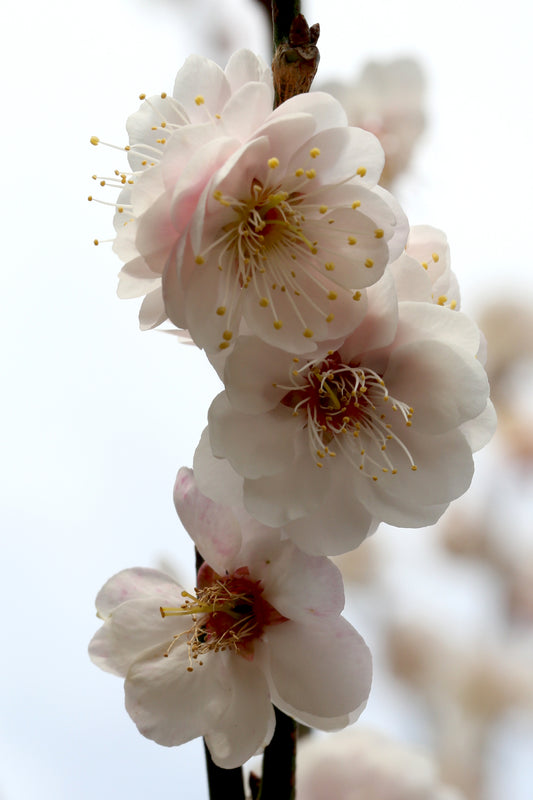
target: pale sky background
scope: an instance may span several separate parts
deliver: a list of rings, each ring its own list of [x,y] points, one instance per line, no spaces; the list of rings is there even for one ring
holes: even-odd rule
[[[106,579],[118,570],[133,565],[157,566],[161,557],[171,560],[192,583],[193,549],[179,525],[171,501],[176,469],[190,462],[218,384],[199,351],[178,346],[171,336],[137,331],[137,301],[119,301],[114,294],[119,263],[108,244],[95,249],[91,240],[111,235],[111,209],[86,203],[96,186],[89,176],[103,172],[110,155],[88,143],[91,135],[124,145],[126,117],[138,107],[138,94],[171,90],[176,72],[191,51],[218,58],[225,44],[250,47],[269,57],[261,10],[249,0],[204,3],[199,0],[94,0],[90,3],[28,0],[4,10],[1,60],[3,114],[2,207],[2,460],[0,468],[2,552],[2,675],[0,694],[0,800],[137,800],[155,796],[200,800],[207,798],[200,740],[170,751],[142,738],[123,709],[121,681],[92,667],[85,650],[98,624],[94,614],[94,596]],[[466,309],[474,313],[489,296],[517,295],[533,298],[533,264],[530,250],[533,182],[531,97],[533,8],[529,0],[486,1],[356,0],[309,0],[302,5],[309,22],[320,21],[321,79],[350,77],[369,59],[411,55],[419,59],[427,74],[429,126],[400,198],[412,223],[430,223],[447,231]],[[378,686],[365,720],[384,722],[395,734],[402,725],[383,712]],[[533,794],[532,772],[508,795],[515,800],[529,800]],[[223,42],[209,36],[208,20],[223,12]],[[112,161],[125,166],[118,151]]]

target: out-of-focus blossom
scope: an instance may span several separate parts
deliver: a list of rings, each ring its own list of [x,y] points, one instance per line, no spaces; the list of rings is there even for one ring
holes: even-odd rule
[[[414,749],[400,744],[379,733],[362,729],[353,729],[341,733],[304,742],[299,749],[297,763],[298,800],[392,800],[461,800],[462,796],[458,791],[444,785],[440,782],[435,764],[426,756]]]
[[[241,487],[245,508],[264,524],[283,528],[298,545],[309,552],[334,555],[356,547],[379,520],[401,527],[417,527],[435,523],[450,502],[468,488],[473,472],[472,449],[489,439],[494,424],[484,418],[488,403],[488,381],[477,357],[481,337],[477,326],[462,313],[425,302],[396,302],[392,277],[388,275],[369,291],[369,309],[364,321],[340,347],[324,351],[317,357],[301,357],[275,349],[254,337],[241,337],[225,363],[224,380],[226,388],[212,403],[209,413],[209,426],[195,455],[195,469],[203,490],[217,499]],[[217,469],[217,459],[225,462]]]
[[[416,143],[425,128],[424,99],[424,76],[418,63],[412,59],[404,58],[385,62],[369,62],[361,74],[350,83],[329,83],[324,88],[340,100],[346,110],[350,124],[370,131],[378,137],[385,151],[385,165],[381,180],[382,185],[390,186],[397,177],[407,169]]]
[[[307,725],[327,730],[339,729],[356,719],[367,701],[371,679],[371,656],[361,637],[340,614],[345,603],[341,574],[327,558],[306,555],[272,529],[259,525],[245,513],[212,503],[198,491],[191,470],[182,468],[175,484],[175,501],[179,516],[205,560],[198,573],[198,586],[191,594],[159,571],[138,568],[125,570],[107,581],[96,600],[98,614],[106,621],[90,643],[90,657],[102,669],[125,677],[126,708],[142,734],[164,746],[178,745],[198,736],[204,736],[215,763],[228,769],[242,764],[269,742],[275,726],[272,704]]]
[[[156,327],[168,317],[179,328],[188,329],[196,344],[212,352],[229,348],[241,327],[274,345],[295,352],[310,352],[319,341],[344,337],[360,322],[365,310],[364,288],[379,280],[388,262],[401,255],[407,235],[407,220],[395,200],[377,184],[384,164],[383,150],[372,133],[348,126],[342,105],[324,92],[295,96],[273,111],[271,78],[261,61],[245,50],[232,57],[225,71],[205,58],[190,57],[177,75],[173,96],[150,98],[128,121],[131,176],[124,174],[115,217],[117,236],[114,249],[126,263],[121,272],[119,294],[123,297],[146,295],[140,312],[141,328]]]

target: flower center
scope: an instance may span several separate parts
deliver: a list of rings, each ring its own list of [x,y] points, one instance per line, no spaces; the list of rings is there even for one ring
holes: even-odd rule
[[[189,653],[189,672],[193,669],[193,662],[204,663],[198,658],[212,651],[217,652],[229,649],[249,660],[253,659],[254,649],[254,642],[262,636],[265,626],[287,621],[262,597],[263,589],[260,581],[252,581],[247,567],[240,568],[230,575],[219,576],[204,562],[198,574],[199,587],[195,589],[194,595],[183,590],[184,603],[179,607],[161,607],[160,611],[163,618],[171,616],[190,616],[193,624],[188,630],[174,636],[172,641],[165,655],[167,656],[174,645],[182,636],[187,636],[187,646]]]
[[[410,428],[413,409],[403,402],[391,397],[381,376],[370,368],[344,364],[338,352],[333,352],[325,359],[308,362],[302,367],[293,369],[291,375],[291,386],[279,386],[289,390],[282,400],[282,404],[293,409],[294,416],[305,415],[305,426],[308,431],[310,449],[318,467],[323,467],[326,458],[336,457],[337,449],[366,476],[378,481],[378,472],[396,474],[398,470],[392,459],[402,453],[413,471],[417,469],[409,450],[395,431],[399,420]]]

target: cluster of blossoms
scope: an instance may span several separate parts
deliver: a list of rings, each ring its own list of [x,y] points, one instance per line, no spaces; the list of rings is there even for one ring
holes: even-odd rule
[[[204,58],[190,57],[177,76],[173,95],[147,99],[128,121],[130,173],[121,173],[115,220],[115,250],[124,261],[118,289],[122,297],[144,296],[139,319],[143,328],[154,328],[168,319],[205,351],[225,386],[213,403],[191,470],[179,471],[174,492],[177,512],[204,561],[193,593],[153,569],[128,569],[111,578],[97,597],[98,614],[106,621],[89,646],[92,660],[104,669],[125,676],[126,707],[142,734],[168,746],[203,735],[216,764],[227,768],[240,765],[269,742],[275,729],[272,704],[305,724],[325,730],[339,729],[358,717],[370,690],[371,662],[365,643],[341,615],[344,599],[341,576],[328,557],[354,548],[383,521],[403,527],[430,525],[470,484],[473,469],[472,452],[489,439],[494,426],[479,330],[459,309],[459,294],[444,234],[430,227],[411,228],[394,197],[378,185],[385,157],[374,135],[348,125],[342,106],[326,93],[299,94],[274,109],[269,69],[248,51],[240,51],[223,70]]]

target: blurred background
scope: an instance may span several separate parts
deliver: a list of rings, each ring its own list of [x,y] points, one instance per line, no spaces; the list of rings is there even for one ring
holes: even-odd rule
[[[232,51],[246,45],[270,61],[268,18],[259,0],[94,0],[89,4],[28,0],[4,11],[2,162],[1,420],[2,656],[0,735],[0,799],[5,800],[134,800],[159,795],[196,800],[207,798],[201,741],[168,751],[141,737],[123,709],[121,681],[92,667],[85,650],[97,626],[93,599],[106,578],[124,567],[139,565],[169,569],[193,586],[193,550],[172,509],[172,487],[177,468],[190,463],[218,382],[201,353],[161,332],[139,333],[136,301],[118,301],[115,292],[119,262],[108,245],[91,243],[112,236],[111,209],[86,203],[95,186],[90,175],[125,166],[124,154],[90,147],[90,135],[124,146],[126,117],[138,107],[138,94],[171,91],[175,74],[189,53],[198,52],[224,64]],[[407,773],[419,773],[391,747],[398,774],[376,800],[436,800],[441,780],[467,800],[532,800],[533,784],[533,261],[531,254],[533,120],[531,97],[533,7],[525,0],[462,2],[308,0],[302,4],[309,24],[319,21],[321,62],[314,88],[330,88],[345,104],[352,123],[366,126],[381,138],[388,156],[385,178],[414,224],[429,223],[447,232],[465,311],[477,318],[489,342],[488,366],[501,425],[492,443],[481,453],[471,491],[453,505],[435,529],[411,531],[382,528],[356,552],[339,561],[346,580],[347,616],[366,639],[375,657],[374,689],[357,729],[374,729],[401,748],[422,749],[432,761],[430,788],[398,790]],[[375,800],[368,790],[349,800]]]

